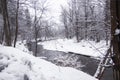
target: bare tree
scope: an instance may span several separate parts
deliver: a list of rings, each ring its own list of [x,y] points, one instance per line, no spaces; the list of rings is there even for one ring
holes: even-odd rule
[[[37,50],[38,46],[37,44],[38,42],[38,38],[39,32],[41,28],[40,29],[42,22],[41,23],[42,19],[42,18],[46,10],[46,1],[48,0],[45,0],[43,3],[42,1],[40,6],[39,8],[37,4],[39,3],[36,1],[38,0],[34,1],[33,6],[35,12],[33,13],[35,13],[33,27],[34,31],[33,34],[34,32],[35,45],[35,51],[34,55],[37,56],[37,54],[38,48]],[[40,12],[39,17],[38,14],[37,16],[38,12]]]
[[[62,7],[61,6],[62,10],[62,14],[61,12],[62,16],[61,14],[63,24],[65,29],[65,37],[69,39],[70,36],[69,35],[68,21],[68,16],[67,18],[68,15],[66,9],[65,9]]]

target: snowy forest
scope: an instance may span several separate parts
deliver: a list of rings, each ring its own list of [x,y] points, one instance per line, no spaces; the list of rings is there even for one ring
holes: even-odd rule
[[[120,0],[0,0],[0,80],[120,80]]]

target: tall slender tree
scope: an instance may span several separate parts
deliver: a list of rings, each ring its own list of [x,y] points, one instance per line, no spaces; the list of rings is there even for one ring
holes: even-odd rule
[[[17,0],[17,4],[16,13],[16,24],[15,35],[14,44],[14,48],[16,45],[16,43],[18,35],[18,18],[19,6],[19,0]]]
[[[106,0],[105,2],[105,6],[104,11],[105,17],[104,21],[105,19],[105,35],[106,39],[105,37],[106,43],[106,45],[108,45],[109,37],[110,33],[109,35],[110,31],[110,25],[109,27],[110,21],[110,0]]]

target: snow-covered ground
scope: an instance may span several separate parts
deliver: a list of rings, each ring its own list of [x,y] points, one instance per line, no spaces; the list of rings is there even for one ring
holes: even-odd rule
[[[23,42],[19,41],[17,41],[16,46],[16,48],[23,51],[23,52],[30,53],[30,50],[29,52],[28,48],[26,44],[26,41],[24,40]],[[26,46],[25,47],[25,45],[26,45]]]
[[[74,53],[86,55],[94,57],[103,57],[105,54],[107,50],[109,45],[107,47],[105,41],[101,41],[98,43],[97,43],[93,41],[88,41],[82,40],[82,41],[78,43],[73,39],[68,39],[70,40],[66,39],[58,39],[56,40],[47,41],[43,42],[39,43],[39,44],[43,45],[44,48],[49,50],[53,50],[67,52],[74,52]]]
[[[2,46],[0,44],[0,80],[98,80],[93,77],[81,71],[79,71],[75,69],[67,67],[60,67],[53,64],[44,60],[33,56],[20,50],[15,48]]]

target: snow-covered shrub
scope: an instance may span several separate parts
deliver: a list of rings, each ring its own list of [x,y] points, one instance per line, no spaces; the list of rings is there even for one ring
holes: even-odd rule
[[[65,54],[64,56],[60,55],[58,55],[60,56],[56,58],[52,61],[57,65],[67,67],[72,67],[78,69],[82,69],[80,68],[85,66],[84,65],[83,66],[79,60],[78,62],[79,57],[77,55],[73,54],[72,55],[70,54]]]

